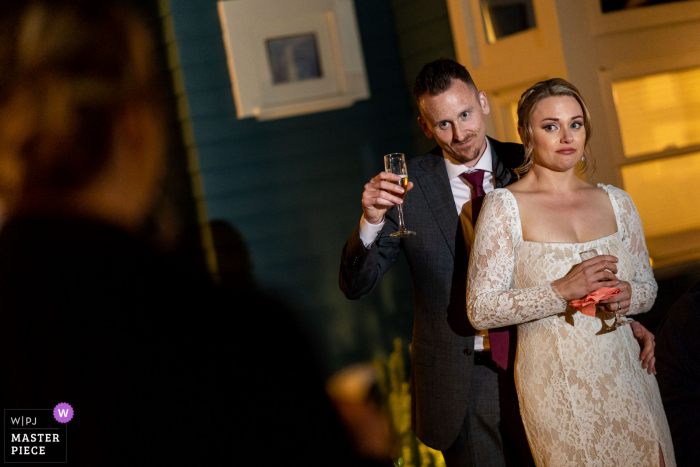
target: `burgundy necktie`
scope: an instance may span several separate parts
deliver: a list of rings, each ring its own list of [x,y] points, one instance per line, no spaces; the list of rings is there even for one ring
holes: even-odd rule
[[[508,368],[509,334],[509,330],[489,330],[489,338],[492,360],[504,370]],[[475,225],[482,206],[485,193],[483,189],[483,183],[484,171],[477,170],[470,173],[464,173],[460,176],[470,184],[473,189],[473,196],[471,200],[472,208],[472,224]]]
[[[485,193],[483,189],[484,170],[477,170],[476,171],[461,174],[461,177],[465,179],[473,189],[471,201],[472,209],[472,225],[476,225],[477,218],[481,209]]]

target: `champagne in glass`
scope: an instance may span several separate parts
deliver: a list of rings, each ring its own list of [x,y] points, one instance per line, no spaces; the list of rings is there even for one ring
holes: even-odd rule
[[[405,199],[408,185],[408,176],[404,154],[400,153],[392,153],[384,156],[385,170],[387,172],[399,175],[400,180],[392,183],[396,184],[404,189],[404,193],[402,194],[393,193],[394,195]],[[406,229],[404,221],[403,207],[402,203],[397,205],[399,217],[399,230],[391,234],[392,237],[405,237],[417,234]]]
[[[396,184],[404,189],[404,191],[402,194],[398,194],[394,193],[394,195],[399,197],[403,200],[406,196],[408,184],[408,175],[404,175],[398,174],[401,178],[398,182],[394,181],[390,182]]]

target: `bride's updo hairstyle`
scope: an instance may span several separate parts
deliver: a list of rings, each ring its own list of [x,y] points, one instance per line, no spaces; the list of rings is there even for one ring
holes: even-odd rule
[[[591,136],[590,113],[578,89],[572,84],[561,78],[554,78],[544,81],[538,82],[523,93],[519,101],[517,110],[518,122],[518,129],[524,148],[525,156],[524,163],[514,171],[519,178],[529,171],[534,161],[534,138],[530,119],[540,101],[548,97],[567,96],[573,97],[581,106],[583,113],[584,126],[586,133],[584,152],[585,160],[580,163],[580,169],[583,173],[587,170],[589,161],[591,161],[588,144]]]
[[[158,116],[163,114],[159,81],[154,69],[153,41],[147,28],[137,15],[114,0],[3,0],[0,4],[0,195],[10,211],[19,204],[60,205],[60,199],[92,181],[110,164],[113,148],[120,143],[115,136],[115,129],[130,108],[148,109]]]

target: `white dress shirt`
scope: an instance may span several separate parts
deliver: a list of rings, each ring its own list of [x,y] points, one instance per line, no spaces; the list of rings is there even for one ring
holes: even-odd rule
[[[471,221],[471,201],[473,193],[473,187],[459,175],[479,170],[484,170],[483,187],[484,192],[488,193],[494,189],[493,178],[492,153],[490,144],[487,137],[486,142],[486,148],[476,165],[472,168],[467,167],[443,151],[443,155],[455,204],[456,212],[459,216],[468,250],[470,251],[474,236],[474,231]],[[372,224],[365,220],[364,214],[360,221],[360,238],[367,249],[376,239],[385,224],[384,218],[379,224]],[[475,338],[475,350],[482,350],[489,348],[488,344],[487,331],[481,331]],[[409,181],[411,174],[409,172]]]

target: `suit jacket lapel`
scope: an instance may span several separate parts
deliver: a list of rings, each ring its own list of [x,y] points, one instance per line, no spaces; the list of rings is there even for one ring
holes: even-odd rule
[[[455,255],[455,238],[462,238],[458,229],[460,224],[441,148],[437,146],[424,157],[420,164],[421,170],[417,170],[413,177],[424,193],[428,204],[448,245],[453,256]],[[495,183],[495,188],[502,188],[517,180],[512,168],[519,166],[522,161],[522,145],[515,149],[516,145],[508,145],[489,138],[492,150],[492,159]]]
[[[488,137],[491,146],[492,156],[492,164],[495,183],[495,188],[503,188],[518,180],[513,168],[519,167],[523,161],[523,151],[522,146],[513,144],[507,145]]]
[[[418,171],[415,175],[416,182],[424,193],[426,200],[449,247],[453,256],[455,255],[455,234],[457,230],[459,221],[451,188],[442,152],[438,146],[429,153],[420,164],[423,171]]]

